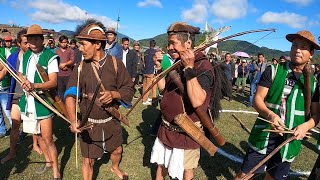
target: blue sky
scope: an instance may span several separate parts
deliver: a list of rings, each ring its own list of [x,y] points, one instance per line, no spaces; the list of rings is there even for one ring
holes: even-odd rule
[[[203,31],[206,20],[213,28],[218,28],[224,26],[231,26],[230,30],[221,34],[222,37],[239,32],[253,29],[272,28],[276,28],[277,32],[271,34],[255,43],[257,46],[263,46],[274,49],[286,50],[290,50],[290,43],[285,39],[285,35],[289,33],[294,33],[302,29],[306,29],[312,32],[316,37],[320,37],[320,11],[319,0],[93,0],[89,1],[81,0],[76,1],[66,0],[0,0],[0,10],[2,14],[0,17],[0,23],[9,24],[16,24],[22,26],[29,26],[36,23],[45,28],[51,28],[57,31],[64,29],[70,30],[74,30],[77,24],[89,17],[93,17],[102,21],[107,27],[111,26],[116,27],[118,12],[120,15],[119,32],[127,35],[136,40],[153,37],[161,33],[165,33],[167,28],[172,22],[181,21],[200,27]],[[239,37],[236,39],[254,42],[268,33],[256,33]]]

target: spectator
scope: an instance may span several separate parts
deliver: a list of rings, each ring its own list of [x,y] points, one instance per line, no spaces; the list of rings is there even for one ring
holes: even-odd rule
[[[287,61],[285,57],[286,56],[282,56],[279,58],[279,62],[282,63]]]
[[[13,41],[11,36],[6,36],[4,40],[5,40],[5,47],[0,49],[0,53],[1,57],[0,58],[3,59],[5,58],[5,61],[17,48],[12,46],[12,41]]]
[[[71,39],[73,40],[70,40],[70,47],[74,52],[74,63],[75,65],[79,63],[80,61],[81,63],[82,58],[82,54],[79,49],[77,45],[77,43],[75,39]]]
[[[231,54],[230,53],[226,53],[225,56],[225,61],[221,64],[221,68],[223,69],[226,76],[229,81],[230,85],[232,86],[233,81],[234,77],[235,69],[234,69],[235,67],[233,63],[232,62]],[[232,99],[232,97],[228,97],[230,102]]]
[[[244,93],[245,85],[246,87],[246,82],[249,72],[248,65],[247,67],[247,62],[244,58],[241,62],[241,63],[238,67],[238,76],[236,82],[237,88],[237,92],[239,92]]]
[[[154,77],[154,71],[155,73],[153,57],[157,51],[155,48],[156,43],[155,40],[150,40],[150,48],[145,51],[144,54],[144,58],[145,66],[144,73],[143,88],[143,92],[147,91],[146,90],[151,84]],[[151,100],[153,99],[149,99],[149,93],[150,95],[149,91],[143,98],[143,105],[151,105]],[[152,91],[152,98],[156,98],[156,86],[153,86]]]
[[[48,40],[44,46],[44,47],[48,49],[52,52],[55,52],[55,48],[56,48],[54,39],[52,39],[54,38],[50,36]]]
[[[122,38],[123,57],[122,59],[124,63],[129,75],[131,78],[132,82],[135,82],[135,80],[137,73],[137,68],[138,56],[135,50],[130,50],[129,47],[129,39],[127,37],[123,37],[125,38]],[[134,85],[133,83],[133,88],[135,91]]]
[[[135,79],[135,84],[139,84],[140,83],[142,84],[143,79],[144,63],[143,57],[141,52],[140,51],[140,43],[137,41],[135,41],[133,45],[133,49],[134,49],[138,57],[137,68],[137,77]]]
[[[278,60],[276,58],[272,58],[272,64],[278,64]]]
[[[267,63],[265,62],[265,58],[263,54],[261,53],[259,53],[258,56],[258,61],[253,64],[254,68],[253,73],[253,80],[250,86],[250,91],[249,102],[248,107],[252,107],[253,103],[253,99],[255,92],[257,83],[260,81],[261,74],[264,72],[267,66]]]
[[[237,62],[234,64],[234,77],[232,83],[232,85],[235,85],[235,83],[238,77],[238,68],[241,63],[241,61],[239,58],[235,61]]]
[[[116,40],[117,34],[114,28],[110,27],[107,31],[107,37],[106,50],[107,54],[109,54],[116,57],[117,60],[122,60],[122,47]]]
[[[58,93],[60,98],[63,99],[64,99],[64,93],[65,93],[68,82],[69,76],[70,76],[72,71],[72,67],[74,66],[74,51],[70,48],[67,47],[68,42],[68,38],[64,35],[63,35],[59,37],[59,48],[56,49],[55,52],[60,58],[59,70],[58,75]]]

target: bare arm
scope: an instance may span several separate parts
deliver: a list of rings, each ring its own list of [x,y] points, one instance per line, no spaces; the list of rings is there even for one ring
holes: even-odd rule
[[[2,81],[7,73],[7,70],[6,69],[2,69],[0,72],[0,81]]]
[[[188,78],[186,77],[187,81],[187,93],[191,103],[194,108],[200,107],[204,102],[206,98],[206,93],[204,89],[201,86],[196,76],[192,78],[190,77]],[[195,56],[192,50],[188,49],[186,51],[180,52],[181,61],[184,67],[185,67],[185,71],[186,71],[191,69],[193,70],[195,58]],[[187,72],[185,72],[185,77],[186,75],[186,73]]]
[[[203,89],[198,81],[198,80],[196,77],[187,81],[187,93],[191,103],[194,108],[200,107],[204,102],[206,98],[206,91]]]
[[[78,124],[78,123],[76,119],[76,100],[75,98],[71,96],[67,96],[66,98],[66,102],[67,106],[66,107],[71,124],[70,128],[72,132],[76,133],[80,133],[81,132],[77,129],[79,125]]]
[[[254,107],[260,115],[261,115],[265,118],[269,118],[267,116],[269,115],[270,117],[269,113],[271,113],[271,110],[268,109],[264,101],[267,95],[269,88],[268,88],[261,86],[257,85],[256,92],[254,98]]]
[[[56,88],[57,84],[57,73],[51,73],[48,75],[49,79],[47,82],[41,83],[34,83],[34,88],[37,89],[43,90],[47,90],[51,89]]]
[[[163,58],[163,55],[161,51],[157,51],[154,57],[153,56],[153,61],[154,61],[156,68],[155,66],[156,71],[159,70],[161,70],[162,66],[161,68],[161,62]],[[157,85],[159,89],[160,93],[161,92],[165,89],[165,78],[162,78],[162,79],[158,81]]]
[[[282,120],[279,116],[269,109],[267,107],[264,101],[267,95],[269,88],[268,88],[261,86],[258,85],[256,91],[254,98],[254,107],[261,116],[275,123],[275,125],[271,125],[273,128],[274,129],[281,131],[283,131],[285,126],[282,121]],[[281,133],[279,133],[280,136],[284,135]]]
[[[66,107],[69,117],[69,119],[71,122],[72,123],[76,122],[76,100],[75,98],[71,96],[67,96],[65,101],[67,105]]]

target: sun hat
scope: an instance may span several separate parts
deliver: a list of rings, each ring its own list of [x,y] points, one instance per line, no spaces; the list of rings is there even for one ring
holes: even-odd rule
[[[286,39],[291,42],[295,39],[299,37],[300,38],[304,39],[308,41],[312,44],[315,49],[320,50],[320,47],[316,42],[315,38],[309,31],[305,30],[301,30],[303,31],[300,31],[295,34],[288,34],[286,35]]]
[[[106,33],[113,33],[116,37],[117,35],[117,34],[114,28],[112,27],[110,27],[108,28]]]
[[[35,24],[31,25],[28,29],[26,34],[25,35],[25,36],[38,35],[43,35],[43,30],[39,25]]]
[[[105,41],[107,40],[106,35],[104,31],[101,27],[96,24],[90,24],[84,28],[76,38],[81,39],[85,39],[98,40]]]

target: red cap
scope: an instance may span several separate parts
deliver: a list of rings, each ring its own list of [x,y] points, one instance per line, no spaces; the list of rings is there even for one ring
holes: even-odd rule
[[[12,40],[11,36],[7,36],[6,38],[5,36],[5,41],[12,41]]]

